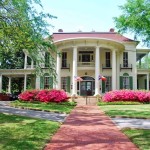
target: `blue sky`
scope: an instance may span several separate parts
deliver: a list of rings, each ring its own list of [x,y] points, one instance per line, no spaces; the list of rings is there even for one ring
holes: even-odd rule
[[[41,0],[42,4],[44,8],[44,12],[48,12],[52,15],[57,16],[57,19],[48,20],[50,21],[48,22],[54,26],[54,28],[50,28],[50,32],[57,32],[59,28],[60,29],[63,29],[64,32],[75,32],[81,30],[84,32],[89,32],[93,30],[97,31],[98,32],[109,31],[110,28],[114,28],[115,26],[113,19],[113,17],[118,17],[121,13],[121,11],[118,6],[123,4],[127,1],[125,0]]]
[[[58,29],[63,29],[64,32],[76,32],[80,30],[83,32],[90,32],[93,30],[97,32],[105,32],[109,31],[110,28],[115,28],[115,24],[113,20],[113,17],[117,17],[122,14],[122,10],[118,6],[126,4],[126,0],[41,0],[44,9],[43,11],[57,17],[57,19],[48,20],[49,23],[54,26],[54,28],[50,27],[49,29],[51,34],[54,32],[58,32]],[[133,40],[133,34],[129,33],[123,35],[127,37]],[[144,46],[139,45],[138,48],[142,47]],[[117,29],[114,30],[117,31]]]

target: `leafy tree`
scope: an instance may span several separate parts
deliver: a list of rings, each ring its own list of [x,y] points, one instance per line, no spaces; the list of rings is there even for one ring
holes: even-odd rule
[[[35,5],[42,7],[40,0],[0,0],[0,60],[1,64],[5,62],[5,64],[5,65],[0,67],[6,68],[7,64],[7,63],[11,63],[13,68],[13,64],[14,63],[7,59],[6,63],[4,60],[4,56],[5,58],[7,53],[10,57],[14,58],[14,54],[15,55],[21,52],[19,51],[27,50],[30,56],[36,64],[36,73],[41,74],[42,70],[40,64],[44,62],[43,52],[49,52],[50,54],[51,61],[49,63],[49,73],[53,75],[54,76],[56,75],[55,71],[54,58],[53,56],[58,52],[52,42],[52,38],[48,31],[48,27],[53,25],[48,24],[46,20],[47,19],[57,18],[53,16],[52,15],[43,13],[44,12],[39,12],[35,9]]]
[[[123,12],[119,17],[115,17],[114,20],[116,24],[116,28],[119,29],[119,32],[124,33],[125,33],[129,32],[134,33],[135,37],[136,40],[138,36],[139,37],[140,37],[144,43],[145,44],[148,46],[150,46],[150,0],[127,0],[127,2],[122,6],[120,6],[120,7]]]
[[[23,51],[19,50],[21,51],[14,52],[16,53],[10,52],[12,53],[5,51],[3,51],[3,53],[1,57],[1,62],[0,69],[20,69],[24,68],[24,60],[23,58],[25,57]]]

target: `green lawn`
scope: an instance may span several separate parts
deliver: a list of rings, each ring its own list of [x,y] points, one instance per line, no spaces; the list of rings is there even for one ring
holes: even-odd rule
[[[99,102],[100,107],[105,113],[111,117],[121,117],[138,118],[145,118],[150,119],[150,104],[146,104],[128,105],[130,104],[123,105],[123,102],[122,105],[111,105],[110,103],[107,105],[103,103],[101,105]],[[130,138],[132,142],[140,148],[140,150],[149,150],[150,148],[150,130],[138,129],[123,129],[122,132],[123,132]]]
[[[132,140],[134,144],[135,143],[140,149],[141,150],[150,150],[150,130],[135,129],[124,129],[122,130],[131,140],[131,142]]]
[[[150,104],[143,104],[139,105],[101,105],[100,107],[105,113],[111,117],[123,117],[138,118],[146,118],[150,119]]]
[[[32,109],[41,110],[53,112],[66,113],[70,113],[71,111],[76,105],[75,103],[71,102],[55,103],[50,103],[34,102],[35,103],[30,102],[16,101],[12,102],[11,101],[11,106],[15,107],[19,107],[23,108]]]
[[[0,113],[0,149],[3,150],[41,150],[44,146],[50,139],[55,132],[57,131],[60,126],[60,123],[56,122],[49,121],[40,119],[34,119],[26,117],[19,116],[13,115],[4,114]]]

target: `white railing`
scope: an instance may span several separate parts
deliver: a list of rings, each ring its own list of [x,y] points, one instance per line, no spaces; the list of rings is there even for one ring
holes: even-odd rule
[[[35,65],[31,66],[33,65],[26,65],[26,69],[31,69],[35,68]]]
[[[94,67],[95,66],[95,62],[78,62],[78,67]]]
[[[150,66],[142,64],[141,65],[137,65],[137,69],[150,69]]]

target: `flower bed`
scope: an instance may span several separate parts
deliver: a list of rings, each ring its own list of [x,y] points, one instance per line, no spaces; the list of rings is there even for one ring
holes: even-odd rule
[[[114,90],[116,91],[111,91],[106,93],[103,97],[103,101],[105,102],[109,102],[122,101],[131,101],[144,103],[146,102],[150,102],[150,93],[149,91],[145,91],[135,90],[137,91],[131,90]]]
[[[19,95],[19,100],[26,101],[38,101],[47,103],[50,102],[56,102],[56,103],[68,101],[68,97],[65,91],[63,90],[59,90],[54,89],[50,90],[29,90],[25,91]]]

